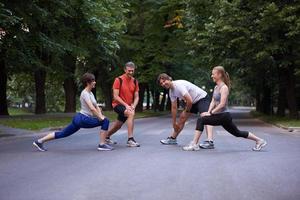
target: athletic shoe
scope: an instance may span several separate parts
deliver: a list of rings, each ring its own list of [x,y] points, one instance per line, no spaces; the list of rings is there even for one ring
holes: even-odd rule
[[[262,139],[261,141],[260,139],[260,141],[256,143],[255,147],[252,148],[253,151],[259,151],[268,144],[267,143],[266,141]]]
[[[99,144],[98,146],[98,150],[101,151],[110,151],[114,149],[113,147],[107,144],[101,144],[103,145]]]
[[[140,147],[140,144],[138,143],[133,139],[129,139],[127,142],[127,146],[130,147]]]
[[[214,142],[213,141],[209,141],[207,140],[205,141],[199,145],[201,147],[199,148],[206,149],[214,149]]]
[[[168,139],[164,139],[160,140],[161,143],[165,145],[176,145],[177,144],[177,140],[170,137],[166,138]]]
[[[42,152],[46,151],[48,150],[43,147],[43,143],[37,142],[39,141],[34,141],[33,143],[33,147],[34,145],[38,150]]]
[[[106,144],[112,145],[117,144],[117,142],[112,140],[113,139],[107,138],[106,138],[105,142],[106,140]]]
[[[200,150],[199,145],[194,143],[193,141],[189,143],[189,145],[183,147],[183,150],[186,151],[196,151]]]

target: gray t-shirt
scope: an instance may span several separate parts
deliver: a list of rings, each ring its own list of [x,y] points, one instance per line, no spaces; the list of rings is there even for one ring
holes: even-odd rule
[[[214,89],[213,96],[215,102],[215,106],[218,106],[220,104],[221,98],[221,94],[220,92],[221,88],[226,84],[223,84],[219,86],[217,84]],[[218,113],[227,112],[228,112],[228,99],[227,99],[225,107],[224,107],[219,111],[218,112]]]
[[[97,106],[97,103],[95,98],[92,92],[89,92],[84,89],[81,93],[80,98],[81,108],[80,113],[88,116],[93,116],[93,114],[90,109],[86,102],[86,101],[90,100],[94,106]]]
[[[175,88],[170,89],[169,91],[169,95],[172,102],[176,101],[177,98],[183,100],[183,96],[187,94],[187,93],[191,96],[193,104],[197,102],[201,99],[205,97],[206,97],[207,93],[208,92],[206,92],[197,86],[185,80],[177,80],[172,82],[174,87]]]

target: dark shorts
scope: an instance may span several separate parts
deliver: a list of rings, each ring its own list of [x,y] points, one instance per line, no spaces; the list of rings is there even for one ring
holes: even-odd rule
[[[126,117],[124,111],[125,113],[126,107],[120,104],[114,107],[114,111],[118,114],[118,118],[117,119],[122,122],[124,123],[124,121],[125,123],[128,117]]]
[[[210,103],[210,99],[208,95],[207,96],[201,99],[197,102],[193,104],[191,109],[190,112],[196,114],[200,113],[200,114],[204,112],[207,112],[209,108]]]

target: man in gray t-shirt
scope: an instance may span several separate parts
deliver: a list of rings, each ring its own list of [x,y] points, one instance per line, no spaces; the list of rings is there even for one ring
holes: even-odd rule
[[[174,132],[166,139],[161,140],[161,144],[177,144],[177,137],[184,127],[185,123],[192,113],[196,114],[200,114],[208,111],[210,102],[210,100],[206,92],[197,86],[192,83],[185,80],[178,80],[172,81],[172,78],[166,74],[160,74],[157,80],[159,85],[166,89],[169,89],[169,95],[172,105],[171,109]],[[186,105],[184,111],[180,115],[179,119],[177,121],[177,99],[185,101]],[[206,126],[208,141],[212,141],[211,142],[208,148],[214,148],[212,140],[212,126]]]

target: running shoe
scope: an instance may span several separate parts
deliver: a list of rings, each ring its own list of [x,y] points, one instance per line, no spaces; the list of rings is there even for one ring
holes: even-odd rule
[[[42,152],[46,151],[48,150],[43,147],[43,143],[37,142],[39,141],[34,141],[33,143],[33,147],[34,145],[38,150]]]
[[[165,145],[176,145],[177,143],[177,139],[174,139],[170,137],[166,138],[168,139],[164,139],[160,140],[161,143]]]
[[[107,138],[106,138],[105,142],[106,140],[106,144],[112,145],[117,144],[117,142],[112,140],[113,139]]]
[[[183,147],[183,150],[186,151],[196,151],[200,150],[200,148],[198,144],[195,144],[192,140],[189,144],[189,145]]]
[[[201,147],[199,148],[206,149],[214,149],[214,142],[213,141],[209,141],[207,140],[205,141],[199,145]]]
[[[110,151],[114,149],[113,147],[107,144],[101,144],[103,145],[99,144],[98,146],[98,150],[101,151]]]
[[[127,146],[130,147],[140,147],[140,144],[138,143],[132,138],[133,139],[129,139],[127,142]]]
[[[262,139],[263,140],[258,141],[255,146],[255,147],[252,148],[253,151],[259,151],[268,144],[267,143],[266,141]]]

